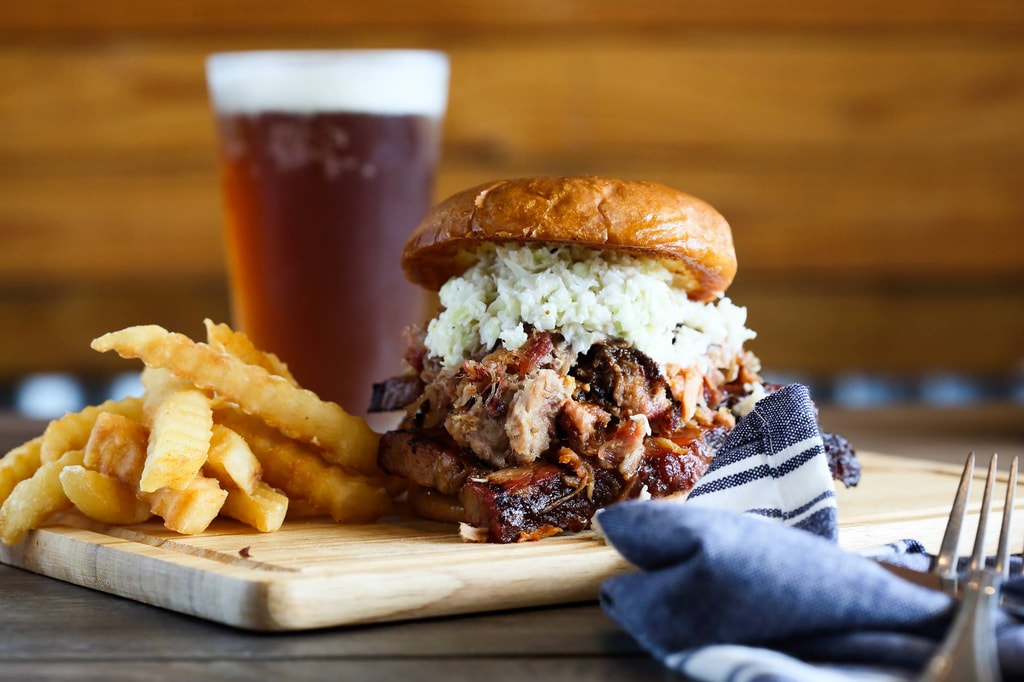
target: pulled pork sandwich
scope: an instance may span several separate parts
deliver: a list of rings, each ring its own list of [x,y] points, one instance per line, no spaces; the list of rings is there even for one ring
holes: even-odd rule
[[[737,264],[729,225],[719,213],[701,200],[658,184],[591,177],[502,180],[463,191],[442,202],[426,217],[405,245],[401,262],[409,280],[440,293],[441,311],[427,326],[407,329],[406,373],[375,385],[371,411],[405,410],[400,427],[383,435],[378,456],[382,468],[409,481],[409,503],[414,512],[426,517],[461,522],[464,538],[497,542],[523,541],[586,528],[597,508],[636,496],[662,497],[686,494],[703,474],[728,432],[766,391],[758,359],[743,345],[756,335],[745,326],[746,310],[723,295],[735,275]]]

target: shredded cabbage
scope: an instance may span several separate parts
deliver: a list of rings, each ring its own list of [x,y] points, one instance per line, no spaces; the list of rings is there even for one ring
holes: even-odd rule
[[[594,343],[613,338],[623,339],[661,364],[706,365],[705,356],[714,345],[736,353],[757,334],[745,327],[746,311],[725,297],[709,303],[694,302],[672,287],[672,273],[658,261],[609,251],[598,251],[575,246],[526,246],[486,245],[479,253],[479,261],[463,274],[447,281],[440,290],[441,313],[427,326],[426,346],[430,354],[441,359],[444,367],[453,367],[475,354],[500,344],[514,350],[526,342],[529,328],[560,333],[573,351],[584,354]]]

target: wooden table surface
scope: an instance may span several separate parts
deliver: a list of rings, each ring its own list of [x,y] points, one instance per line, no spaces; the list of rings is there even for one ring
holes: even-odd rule
[[[421,621],[287,634],[254,634],[192,618],[0,565],[0,680],[50,679],[65,680],[211,679],[234,680],[286,679],[290,681],[333,679],[388,680],[550,680],[583,679],[662,680],[672,678],[593,603]],[[961,461],[967,450],[1024,455],[1024,404],[969,408],[907,408],[853,411],[822,410],[821,420],[824,428],[846,434],[861,449],[954,462]],[[42,432],[41,423],[0,414],[0,452]]]

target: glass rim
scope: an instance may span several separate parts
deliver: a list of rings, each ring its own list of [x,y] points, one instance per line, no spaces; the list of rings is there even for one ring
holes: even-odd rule
[[[433,61],[438,65],[448,66],[449,59],[447,53],[440,50],[424,48],[361,48],[343,49],[279,49],[233,50],[209,53],[206,58],[207,69],[233,63],[251,62],[274,63],[284,65],[306,66],[313,63],[367,60],[378,61],[389,60],[396,61],[416,61],[420,60]]]
[[[206,60],[207,85],[211,102],[218,112],[241,113],[275,110],[303,112],[324,111],[363,111],[379,113],[403,113],[442,116],[446,110],[450,65],[448,55],[442,51],[425,49],[335,49],[331,50],[258,50],[211,53]]]

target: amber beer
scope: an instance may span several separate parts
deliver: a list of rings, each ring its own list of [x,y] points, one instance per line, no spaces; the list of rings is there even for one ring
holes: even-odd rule
[[[436,52],[247,53],[214,55],[208,66],[211,93],[217,113],[227,225],[226,233],[234,320],[260,347],[273,351],[286,361],[300,383],[356,414],[365,414],[373,383],[400,371],[402,327],[423,317],[424,294],[406,281],[399,266],[402,244],[431,205],[447,86],[447,60]]]

